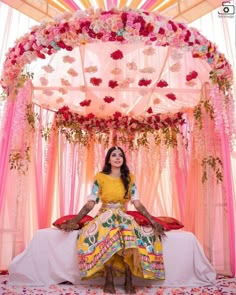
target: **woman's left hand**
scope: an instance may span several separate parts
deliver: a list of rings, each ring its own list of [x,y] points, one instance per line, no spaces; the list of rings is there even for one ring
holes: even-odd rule
[[[66,232],[68,232],[79,229],[79,225],[71,220],[68,220],[68,221],[60,226],[60,229]]]

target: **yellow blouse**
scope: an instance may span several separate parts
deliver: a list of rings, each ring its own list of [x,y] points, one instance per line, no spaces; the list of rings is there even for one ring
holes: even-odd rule
[[[125,189],[121,179],[118,177],[116,178],[106,174],[100,172],[96,174],[92,192],[89,199],[93,199],[95,201],[94,197],[96,194],[96,202],[98,202],[100,198],[102,203],[117,202],[124,203],[130,200],[131,199],[131,195],[136,195],[137,198],[135,187],[135,178],[133,174],[130,174],[131,181],[130,181],[128,193],[127,198],[124,198],[125,193]]]

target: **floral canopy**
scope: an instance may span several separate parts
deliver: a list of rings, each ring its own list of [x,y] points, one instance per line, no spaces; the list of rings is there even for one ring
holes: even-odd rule
[[[51,22],[42,24],[33,28],[30,33],[17,40],[15,47],[10,50],[7,56],[2,77],[1,83],[6,92],[11,95],[27,78],[32,78],[34,91],[33,102],[45,108],[58,112],[59,117],[58,124],[76,129],[99,132],[105,132],[109,129],[115,129],[127,132],[158,130],[171,126],[177,127],[184,124],[184,113],[198,105],[202,98],[203,85],[208,84],[213,85],[218,95],[210,95],[211,104],[207,106],[209,113],[212,106],[219,106],[217,100],[221,94],[227,97],[228,105],[224,108],[227,113],[227,117],[232,118],[230,103],[231,99],[230,86],[232,82],[232,70],[224,55],[217,51],[217,47],[199,33],[196,29],[188,28],[184,23],[176,23],[160,15],[139,10],[126,9],[122,10],[113,9],[109,11],[94,10],[86,11],[79,11],[74,14],[67,14]],[[222,112],[222,107],[214,109],[216,115]],[[77,138],[76,134],[71,135],[66,134],[71,140]]]

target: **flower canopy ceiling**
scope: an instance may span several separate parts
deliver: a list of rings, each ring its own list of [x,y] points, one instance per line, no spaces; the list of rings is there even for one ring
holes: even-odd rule
[[[178,48],[158,47],[142,43],[121,45],[104,43],[82,45],[69,52],[62,50],[52,57],[48,57],[41,63],[35,62],[31,64],[30,68],[35,77],[33,81],[34,85],[35,101],[47,108],[55,110],[66,104],[74,111],[85,114],[89,112],[105,115],[118,111],[125,114],[140,115],[152,113],[176,112],[196,105],[200,99],[200,94],[203,81],[208,81],[210,66],[199,60],[193,60],[191,52],[182,53]]]
[[[98,119],[93,121],[95,129],[110,126],[115,129],[120,129],[122,119],[126,121],[125,126],[133,126],[134,130],[142,130],[146,128],[157,129],[167,126],[174,128],[185,123],[184,118],[195,109],[195,115],[198,116],[197,107],[203,103],[208,113],[214,106],[219,106],[219,100],[223,99],[227,106],[222,106],[217,109],[220,115],[223,107],[231,119],[233,110],[228,103],[233,98],[230,90],[232,83],[232,70],[230,65],[223,54],[218,51],[217,46],[194,29],[181,22],[175,22],[157,13],[127,8],[121,9],[114,8],[110,10],[92,9],[84,11],[78,10],[74,13],[67,13],[50,22],[45,22],[32,28],[30,32],[18,39],[14,47],[9,50],[4,66],[1,81],[1,85],[9,97],[15,97],[26,80],[32,79],[33,91],[32,101],[36,104],[63,115],[63,126],[68,124],[68,119],[72,125],[76,122],[83,129],[90,130],[92,117]],[[207,100],[208,95],[212,101]]]
[[[199,33],[196,29],[188,28],[184,23],[176,23],[157,14],[139,10],[126,9],[122,10],[113,9],[109,11],[93,10],[84,12],[80,10],[73,14],[68,13],[58,18],[53,22],[44,23],[33,28],[31,32],[18,40],[16,46],[10,50],[5,63],[2,80],[3,87],[18,87],[14,82],[22,70],[33,75],[34,95],[34,101],[42,106],[56,111],[65,104],[72,110],[84,114],[92,113],[103,116],[117,111],[129,115],[142,115],[156,113],[178,112],[193,107],[200,101],[202,85],[209,82],[210,72],[214,69],[216,77],[221,80],[230,79],[231,68],[222,54],[218,52],[216,46]]]

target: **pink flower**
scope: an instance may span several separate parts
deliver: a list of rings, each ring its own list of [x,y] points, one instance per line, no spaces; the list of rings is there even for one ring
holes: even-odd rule
[[[63,62],[66,63],[70,63],[70,64],[74,62],[75,62],[75,58],[72,57],[68,55],[64,56],[63,57]]]
[[[78,75],[78,73],[72,68],[71,68],[66,72],[73,77],[79,76]]]
[[[90,67],[86,67],[84,70],[84,72],[90,73],[94,73],[97,72],[98,68],[97,70],[97,66],[88,66]]]
[[[109,96],[105,96],[104,100],[106,103],[110,103],[114,101],[115,99],[113,97]]]
[[[176,98],[175,94],[171,93],[167,93],[169,94],[165,94],[167,95],[165,96],[173,101],[177,100],[176,99]]]
[[[122,59],[123,58],[123,54],[121,50],[117,50],[113,52],[110,56],[115,60]]]

